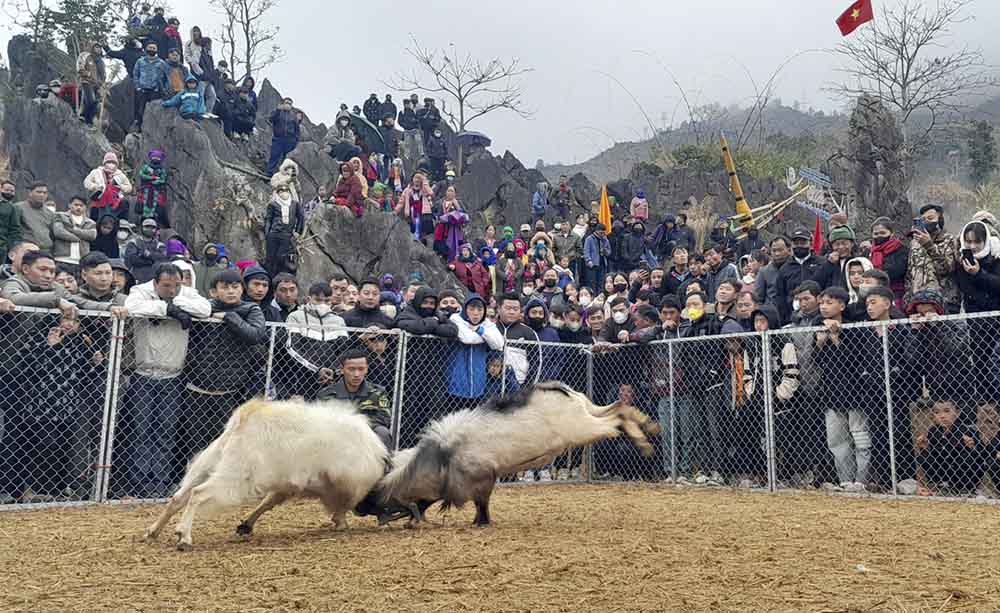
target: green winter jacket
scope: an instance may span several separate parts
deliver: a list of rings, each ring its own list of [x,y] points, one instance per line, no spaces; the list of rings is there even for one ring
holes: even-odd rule
[[[12,202],[0,200],[0,264],[6,262],[8,252],[13,246],[22,241],[22,228],[20,211]]]

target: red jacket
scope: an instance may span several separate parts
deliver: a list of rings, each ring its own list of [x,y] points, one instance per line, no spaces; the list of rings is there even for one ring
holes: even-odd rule
[[[342,206],[346,206],[352,209],[356,215],[360,215],[363,210],[364,198],[362,194],[362,187],[359,178],[352,173],[347,179],[341,178],[336,187],[333,196],[335,203]]]
[[[485,299],[488,300],[492,293],[492,283],[489,271],[479,260],[469,263],[456,260],[454,263],[455,269],[454,271],[460,282],[468,289],[478,294]]]

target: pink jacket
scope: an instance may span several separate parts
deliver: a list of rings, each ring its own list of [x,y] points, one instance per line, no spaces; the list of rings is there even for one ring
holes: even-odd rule
[[[406,219],[411,219],[411,210],[410,201],[413,194],[413,187],[410,185],[405,188],[401,194],[395,209],[396,214],[402,215]],[[424,182],[421,189],[422,199],[422,214],[430,214],[432,209],[433,190]]]

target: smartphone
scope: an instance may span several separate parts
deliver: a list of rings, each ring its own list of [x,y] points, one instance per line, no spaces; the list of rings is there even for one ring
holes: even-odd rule
[[[971,265],[974,265],[976,260],[973,251],[970,249],[962,249],[961,254],[962,260],[966,262]]]
[[[913,220],[912,228],[922,231],[926,231],[926,224],[922,218],[918,217]]]

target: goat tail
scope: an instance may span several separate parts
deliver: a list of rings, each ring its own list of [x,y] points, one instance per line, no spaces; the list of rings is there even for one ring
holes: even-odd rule
[[[440,442],[432,438],[424,438],[416,447],[400,451],[393,458],[393,468],[383,478],[380,483],[382,503],[386,503],[391,501],[404,502],[416,502],[414,498],[433,492],[442,497],[451,459],[451,452],[443,447]]]

